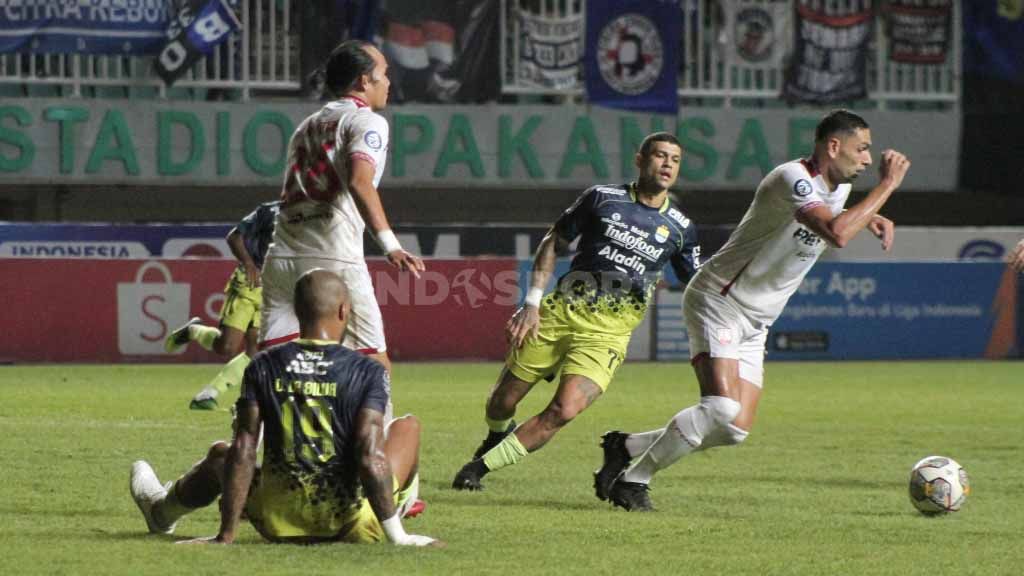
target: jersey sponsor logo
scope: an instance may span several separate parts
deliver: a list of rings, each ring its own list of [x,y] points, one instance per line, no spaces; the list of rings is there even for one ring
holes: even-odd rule
[[[605,231],[605,236],[611,239],[617,244],[623,248],[633,251],[640,254],[651,261],[657,261],[661,256],[665,249],[654,246],[641,236],[634,234],[628,230],[619,229],[609,225]]]
[[[594,189],[600,193],[618,196],[624,196],[627,192],[624,190],[619,188],[599,186]]]
[[[622,94],[635,95],[646,92],[657,82],[664,64],[664,46],[657,27],[648,17],[634,13],[626,13],[608,22],[599,32],[596,51],[598,66],[602,77],[609,86]]]
[[[617,212],[612,214],[612,219],[617,222],[620,221],[621,221],[621,214]]]
[[[328,370],[334,362],[323,360],[323,353],[315,351],[308,351],[299,354],[286,366],[285,370],[290,373],[306,375],[326,376]]]
[[[656,229],[655,234],[655,239],[660,243],[664,243],[668,239],[669,235],[669,230],[667,226],[661,225]]]
[[[794,184],[793,188],[794,192],[797,196],[802,198],[810,195],[813,191],[813,187],[809,181],[805,179],[798,179]]]
[[[380,150],[383,144],[383,140],[381,136],[378,132],[372,130],[367,132],[364,136],[364,141],[371,149],[376,150]]]
[[[641,261],[641,257],[637,254],[629,255],[610,246],[604,246],[597,254],[616,264],[630,268],[641,274],[646,274],[646,265]],[[617,266],[622,272],[626,271]]]
[[[822,243],[823,241],[818,235],[803,227],[799,227],[791,236],[799,242],[812,247],[816,246]]]
[[[669,208],[667,215],[674,220],[684,229],[689,228],[691,221],[685,215],[678,210],[674,208]]]
[[[716,338],[721,345],[727,345],[731,344],[733,340],[733,336],[732,329],[728,328],[718,328],[716,332]]]

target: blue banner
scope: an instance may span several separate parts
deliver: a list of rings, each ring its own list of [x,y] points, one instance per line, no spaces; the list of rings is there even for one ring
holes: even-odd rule
[[[224,239],[234,224],[183,225],[179,224],[118,224],[0,223],[0,258],[81,258],[104,259],[144,259],[152,257],[178,258],[183,257],[212,257],[234,259]]]
[[[838,263],[820,262],[812,269],[769,332],[766,348],[768,360],[924,359],[933,358],[1002,358],[1020,356],[1024,335],[1024,307],[1019,306],[1024,282],[1002,262],[894,263]],[[689,348],[678,305],[659,308],[658,321],[666,330],[659,329],[658,359],[687,360]]]
[[[166,39],[165,30],[170,20],[170,2],[166,0],[91,0],[87,2],[60,0],[8,0],[0,4],[0,52],[135,54],[158,52]]]
[[[585,82],[589,101],[594,104],[623,109],[676,115],[678,109],[678,93],[679,55],[681,47],[682,13],[676,0],[588,0],[586,15]]]

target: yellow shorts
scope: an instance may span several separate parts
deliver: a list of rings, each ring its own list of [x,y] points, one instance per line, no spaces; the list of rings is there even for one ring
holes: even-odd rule
[[[246,503],[245,510],[254,528],[266,539],[275,542],[311,543],[322,542],[371,543],[383,542],[385,536],[381,525],[366,498],[361,498],[347,507],[340,507],[329,498],[325,500],[315,500],[307,490],[291,490],[285,487],[290,481],[273,475],[262,476],[258,470]],[[394,495],[397,509],[401,509],[418,487],[418,476],[405,490],[395,489]]]
[[[220,324],[245,332],[251,327],[256,329],[260,328],[260,323],[262,296],[262,288],[248,288],[247,279],[244,268],[238,267],[232,275],[224,291],[225,295],[225,300],[220,312]]]
[[[523,381],[533,383],[553,375],[560,370],[562,374],[570,374],[584,376],[594,382],[605,392],[616,371],[624,360],[631,333],[603,332],[581,329],[570,321],[565,309],[565,299],[552,299],[550,293],[542,302],[540,327],[538,337],[528,339],[521,348],[511,348],[506,358],[506,365],[513,375]]]

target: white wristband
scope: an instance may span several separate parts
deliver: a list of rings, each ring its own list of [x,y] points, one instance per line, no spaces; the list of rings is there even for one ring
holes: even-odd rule
[[[393,543],[401,543],[407,539],[408,535],[405,531],[400,520],[400,515],[397,513],[380,523],[388,539]]]
[[[377,233],[376,238],[379,245],[385,254],[387,254],[397,250],[401,250],[402,247],[397,238],[391,229],[386,229]]]
[[[539,308],[544,291],[542,288],[535,287],[531,287],[526,294],[524,301],[524,305]]]

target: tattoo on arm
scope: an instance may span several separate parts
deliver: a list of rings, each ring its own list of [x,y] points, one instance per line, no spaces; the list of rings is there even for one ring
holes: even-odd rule
[[[386,520],[395,514],[392,473],[390,464],[384,451],[383,413],[365,408],[360,410],[357,422],[356,439],[360,456],[360,480],[372,508],[380,521]]]

